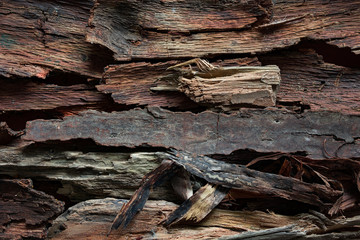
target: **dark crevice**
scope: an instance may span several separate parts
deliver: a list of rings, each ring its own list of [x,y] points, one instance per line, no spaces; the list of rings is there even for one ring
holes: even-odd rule
[[[49,84],[54,84],[60,86],[69,86],[79,84],[89,84],[88,79],[88,77],[77,73],[63,72],[65,71],[55,70],[54,70],[50,72],[50,74],[44,79],[35,78],[30,78],[34,81]]]
[[[329,44],[323,40],[303,40],[298,44],[293,47],[297,49],[306,48],[310,48],[315,50],[317,54],[322,55],[324,62],[329,63],[335,64],[335,65],[353,68],[360,68],[360,55],[357,55],[351,51],[351,49],[347,47],[343,48],[338,47],[334,45]]]
[[[69,115],[76,115],[84,111],[93,109],[94,110],[102,111],[106,112],[121,111],[126,111],[134,108],[137,106],[120,104],[115,103],[111,97],[105,94],[103,101],[99,102],[95,105],[94,104],[84,105],[76,105],[72,106],[60,107],[52,109],[40,110],[16,111],[3,111],[0,115],[0,122],[6,122],[9,127],[13,130],[19,131],[25,129],[26,123],[29,121],[42,119],[46,120],[55,119],[62,119]]]

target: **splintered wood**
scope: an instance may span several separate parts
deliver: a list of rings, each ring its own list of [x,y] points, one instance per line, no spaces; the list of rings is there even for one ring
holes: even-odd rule
[[[225,110],[229,109],[238,108],[242,105],[250,105],[267,107],[268,106],[275,106],[276,102],[276,93],[280,84],[280,69],[276,66],[272,65],[266,66],[221,67],[217,67],[202,59],[195,59],[169,67],[168,70],[172,69],[177,72],[157,80],[161,84],[150,89],[154,91],[166,91],[177,90],[186,94],[192,100],[197,103],[204,105],[219,107]],[[192,64],[197,64],[198,72],[191,69],[185,69],[180,67]]]

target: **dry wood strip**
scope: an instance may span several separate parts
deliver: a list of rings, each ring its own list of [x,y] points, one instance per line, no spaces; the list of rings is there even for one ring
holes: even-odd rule
[[[22,239],[26,238],[31,239],[44,239],[47,233],[47,229],[52,220],[62,213],[64,209],[64,203],[55,199],[55,198],[42,192],[33,189],[32,183],[30,179],[16,180],[12,180],[0,179],[0,230],[0,239]]]
[[[111,65],[106,68],[103,78],[102,84],[95,87],[100,91],[106,93],[110,93],[115,102],[122,104],[133,105],[143,105],[169,107],[175,107],[181,109],[191,109],[199,106],[182,93],[174,92],[154,92],[150,90],[150,88],[156,86],[156,81],[162,78],[165,79],[171,72],[165,70],[169,67],[180,62],[178,61],[167,61],[153,64],[146,62],[137,62],[126,64]],[[227,59],[229,60],[215,62],[214,64],[221,66],[242,66],[246,65],[255,66],[260,65],[256,58],[239,58],[237,59]]]
[[[115,53],[115,59],[119,60],[169,58],[184,58],[205,57],[209,55],[248,53],[262,53],[276,49],[288,47],[298,43],[302,38],[327,40],[340,39],[331,42],[342,47],[349,47],[358,54],[360,3],[354,0],[350,3],[339,0],[326,5],[320,0],[309,1],[305,4],[301,1],[284,1],[275,3],[273,14],[268,6],[268,13],[263,13],[263,26],[244,28],[239,32],[238,29],[226,28],[222,23],[226,22],[227,15],[221,17],[226,21],[220,21],[216,14],[208,14],[208,21],[201,23],[205,31],[195,31],[187,33],[193,26],[192,21],[184,26],[181,18],[177,23],[171,22],[178,12],[184,12],[171,1],[159,9],[157,4],[129,1],[97,1],[90,18],[91,27],[87,35],[87,40],[104,45]],[[153,8],[158,7],[157,11],[162,11],[156,17],[152,14],[153,18],[169,19],[169,21],[164,20],[163,25],[157,24],[151,26],[148,21],[143,21],[141,17]],[[240,2],[235,3],[231,8],[245,10],[249,8],[258,9],[253,1]],[[216,23],[221,27],[222,31],[206,31],[207,23]],[[221,14],[223,9],[218,6],[214,9],[217,14]],[[193,13],[194,7],[191,10],[187,9],[189,16],[197,16]],[[266,21],[272,13],[273,18],[270,22]],[[200,6],[198,12],[207,7]],[[187,6],[187,0],[181,4]],[[173,31],[163,31],[167,28]],[[239,18],[234,16],[235,22]]]
[[[310,106],[311,111],[323,111],[325,110],[339,112],[347,114],[360,114],[360,106],[359,102],[360,96],[360,70],[356,68],[349,68],[324,62],[320,56],[310,49],[303,49],[298,52],[290,51],[285,51],[261,57],[262,64],[276,64],[281,70],[281,75],[282,81],[277,95],[278,99],[281,103],[291,103],[298,102]]]
[[[134,147],[144,145],[162,147],[172,147],[198,154],[228,154],[237,149],[252,149],[259,152],[295,152],[302,151],[307,153],[310,158],[320,159],[324,158],[324,149],[329,154],[334,156],[336,151],[340,158],[360,157],[360,151],[359,139],[360,127],[359,116],[351,116],[328,112],[306,112],[297,116],[286,111],[250,110],[229,115],[210,112],[204,112],[197,114],[186,112],[172,112],[158,108],[148,108],[146,109],[136,109],[128,111],[107,113],[94,111],[86,111],[77,116],[69,116],[61,120],[37,120],[28,122],[24,139],[38,142],[42,142],[51,140],[92,139],[98,144],[106,146],[119,146]]]
[[[115,218],[111,227],[109,234],[113,230],[126,228],[127,226],[136,214],[143,209],[148,198],[150,193],[150,190],[162,184],[165,180],[169,179],[172,175],[176,174],[176,172],[180,167],[173,162],[168,160],[167,161],[163,161],[161,165],[157,168],[146,175],[144,177],[139,188],[133,195],[131,199],[125,204],[123,206],[118,214]]]
[[[14,111],[37,110],[53,109],[59,107],[93,105],[105,101],[105,96],[86,84],[79,84],[68,86],[62,86],[51,84],[47,84],[34,82],[25,80],[21,81],[0,80],[1,85],[0,92],[0,111]]]
[[[50,70],[55,69],[74,72],[88,76],[96,77],[100,77],[103,70],[102,64],[97,64],[99,58],[107,61],[106,53],[97,47],[85,42],[85,35],[88,18],[90,14],[90,10],[93,5],[93,1],[79,1],[74,3],[73,1],[53,1],[49,2],[24,0],[18,1],[5,0],[1,2],[0,9],[0,74],[7,77],[14,76],[30,77],[35,76],[44,79]]]

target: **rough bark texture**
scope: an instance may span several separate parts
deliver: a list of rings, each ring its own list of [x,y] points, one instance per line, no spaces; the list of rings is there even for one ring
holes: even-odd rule
[[[223,1],[210,1],[198,2],[199,6],[190,1],[181,2],[180,8],[176,2],[170,1],[166,2],[162,5],[158,3],[143,3],[136,1],[102,1],[98,0],[93,10],[90,19],[91,27],[87,35],[87,40],[104,45],[113,51],[115,59],[120,60],[166,58],[202,57],[210,55],[266,52],[278,48],[285,48],[299,43],[302,38],[327,40],[331,43],[343,47],[350,47],[354,53],[358,54],[359,30],[357,23],[359,22],[359,2],[332,1],[330,5],[319,0],[306,2],[304,5],[302,1],[277,1],[274,6],[274,11],[270,11],[271,1],[262,1],[263,7],[255,1],[231,2],[227,4]],[[230,21],[216,21],[209,10],[206,17],[215,21],[208,21],[210,27],[204,22],[200,28],[188,23],[188,17],[178,17],[184,11],[182,7],[192,5],[192,11],[197,8],[204,9],[214,7],[219,15],[219,8],[234,20]],[[234,28],[234,23],[243,17],[248,17],[248,8],[253,12],[253,18],[246,24],[241,24]],[[178,18],[177,24],[169,23],[173,18]],[[210,31],[220,27],[222,32]],[[155,19],[151,22],[163,24],[150,24],[148,19]],[[271,17],[271,25],[265,25]],[[191,29],[183,29],[184,23]],[[249,25],[258,26],[258,28],[249,28]],[[153,14],[147,14],[150,8]],[[297,20],[290,21],[294,16]],[[211,26],[213,23],[219,27]]]
[[[93,111],[84,112],[78,116],[70,116],[60,120],[37,120],[28,122],[24,139],[33,141],[42,142],[51,140],[92,139],[98,144],[106,146],[122,146],[133,147],[145,145],[156,147],[172,147],[199,154],[228,154],[238,149],[250,149],[263,152],[305,152],[310,157],[319,159],[324,158],[324,148],[330,154],[344,158],[360,156],[360,145],[359,141],[360,125],[359,116],[343,115],[339,113],[321,112],[308,112],[296,115],[286,111],[252,110],[231,115],[209,112],[204,112],[197,114],[186,112],[175,113],[157,108],[149,108],[118,112],[108,113]],[[333,119],[337,119],[336,123]]]
[[[139,186],[143,177],[158,167],[169,148],[187,152],[189,159],[172,159],[193,174],[183,181],[186,189],[191,186],[195,192],[207,183],[223,185],[231,189],[219,206],[229,210],[214,210],[195,227],[190,222],[165,228],[160,224],[177,206],[165,202],[149,203],[123,231],[114,231],[108,239],[135,238],[179,239],[220,238],[284,239],[299,236],[305,239],[359,239],[360,166],[360,76],[360,1],[286,0],[202,0],[155,0],[151,1],[129,0],[16,0],[0,1],[0,206],[0,238],[44,239],[51,222],[65,207],[51,196],[64,201],[66,209],[75,203],[93,198],[115,197],[129,199]],[[216,96],[215,92],[224,94],[215,101],[205,101],[184,72],[209,74],[213,68],[183,66],[174,72],[168,67],[200,57],[219,67],[276,65],[280,69],[281,81],[279,89],[267,87],[267,94],[277,92],[261,104],[249,101],[229,107],[223,97],[237,90],[231,82],[228,92],[210,85],[208,79],[201,81],[202,87],[214,87],[207,96]],[[65,212],[52,229],[53,239],[104,239],[124,200],[105,200],[83,202]],[[150,193],[149,198],[180,202],[168,182]],[[182,212],[177,219],[206,215],[216,204],[208,204],[209,208],[192,214]],[[3,180],[11,178],[32,178],[35,189],[16,180]],[[183,92],[155,91],[164,88],[163,81]],[[321,211],[324,202],[329,219],[319,213],[306,214],[312,210]],[[271,211],[288,215],[282,216],[244,209]],[[225,194],[220,194],[216,201],[211,201],[212,194],[207,194],[209,203],[217,203]],[[175,76],[185,81],[172,85],[170,79]],[[341,220],[336,217],[339,212],[347,218]],[[191,206],[202,202],[200,196]],[[305,218],[294,215],[305,212]],[[306,236],[297,227],[306,229]],[[180,181],[173,181],[176,189]],[[246,76],[239,73],[237,80]],[[145,192],[151,189],[151,180]]]
[[[107,61],[108,58],[104,50],[84,41],[88,19],[93,2],[88,0],[74,2],[70,1],[29,1],[25,0],[17,1],[4,0],[0,5],[0,75],[7,77],[14,76],[46,78],[47,74],[54,69],[68,71],[94,77],[101,77],[103,65],[102,61]]]
[[[42,192],[32,189],[32,183],[30,179],[16,180],[10,180],[0,179],[0,225],[1,229],[0,236],[1,239],[42,239],[46,237],[47,232],[47,228],[54,218],[61,214],[64,210],[64,203],[57,200],[53,197]]]

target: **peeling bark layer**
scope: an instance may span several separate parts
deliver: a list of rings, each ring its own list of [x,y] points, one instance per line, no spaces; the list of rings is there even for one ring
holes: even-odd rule
[[[337,154],[340,158],[360,157],[360,145],[359,141],[360,125],[359,116],[343,115],[339,113],[321,112],[307,112],[297,115],[284,111],[256,110],[249,110],[230,115],[207,112],[196,114],[185,112],[176,113],[157,108],[149,108],[147,109],[136,109],[128,111],[107,113],[94,111],[87,111],[77,116],[66,117],[62,120],[36,120],[27,123],[25,140],[41,142],[52,140],[93,139],[96,143],[106,146],[119,146],[134,147],[144,145],[158,147],[172,147],[198,154],[228,154],[237,149],[252,149],[259,152],[306,152],[310,158],[324,158],[324,150],[331,155]]]
[[[211,12],[204,12],[197,15],[197,9],[193,2],[184,1],[179,5],[174,1],[165,2],[161,5],[158,1],[146,3],[134,1],[102,1],[98,0],[94,7],[89,21],[91,26],[87,35],[87,41],[98,43],[105,46],[114,52],[115,60],[170,58],[184,58],[205,57],[209,55],[249,53],[262,53],[281,48],[285,48],[297,44],[303,38],[325,40],[342,47],[350,47],[354,53],[359,54],[358,44],[360,33],[358,28],[360,7],[359,2],[333,1],[329,5],[320,0],[308,1],[276,1],[272,10],[270,1],[243,1],[226,4],[222,1],[202,1],[200,9],[205,9],[210,6],[220,4],[225,6],[221,8],[217,6],[216,12],[226,14],[218,22],[218,15]],[[202,24],[201,28],[197,27],[197,22],[206,14],[207,21]],[[250,21],[246,23],[240,19],[245,17]],[[182,17],[185,11],[190,18]],[[234,28],[234,23],[244,22]],[[253,15],[249,19],[248,8]],[[233,17],[231,21],[226,20],[229,15]],[[177,17],[177,24],[171,23]],[[187,5],[191,5],[191,9],[186,9]],[[212,31],[221,28],[221,31]],[[152,14],[148,13],[151,8]]]
[[[46,237],[47,232],[47,228],[53,219],[62,213],[64,209],[64,204],[53,197],[37,190],[33,189],[31,180],[10,180],[0,179],[0,229],[1,227],[0,236],[1,239],[42,239]]]
[[[45,78],[51,69],[56,69],[73,72],[94,77],[101,77],[103,63],[99,63],[98,58],[107,61],[106,52],[97,47],[85,42],[85,33],[90,10],[93,5],[93,1],[50,1],[46,2],[40,1],[29,1],[25,0],[15,1],[6,0],[1,2],[0,9],[0,74],[6,77],[15,76],[30,77],[35,76],[41,78]]]
[[[96,91],[90,86],[83,84],[79,84],[68,86],[61,86],[50,84],[38,83],[26,80],[20,81],[0,80],[1,87],[0,90],[0,111],[14,111],[37,110],[53,109],[59,107],[73,106],[90,105],[94,105],[105,100],[104,95]]]

